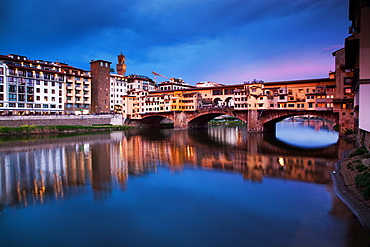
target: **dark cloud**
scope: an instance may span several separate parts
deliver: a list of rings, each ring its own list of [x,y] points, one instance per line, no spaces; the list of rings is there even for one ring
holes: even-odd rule
[[[347,0],[264,0],[256,1],[234,0],[109,0],[65,0],[61,1],[39,0],[3,0],[0,10],[0,31],[3,35],[0,41],[0,50],[2,54],[19,52],[32,58],[49,60],[58,59],[79,67],[88,68],[90,59],[104,59],[115,62],[117,54],[121,51],[127,56],[128,72],[150,75],[151,70],[159,69],[168,76],[180,75],[192,83],[210,76],[209,80],[220,81],[226,83],[227,78],[226,73],[233,71],[240,74],[240,80],[249,73],[251,78],[255,78],[253,74],[263,70],[263,61],[273,64],[280,59],[294,59],[309,50],[309,60],[315,53],[318,59],[322,59],[323,50],[328,47],[340,46],[346,34],[347,26]],[[331,62],[332,57],[328,55],[327,64]]]

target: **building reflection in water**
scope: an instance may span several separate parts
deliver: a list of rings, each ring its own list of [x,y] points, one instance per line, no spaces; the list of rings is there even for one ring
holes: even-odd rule
[[[182,131],[166,130],[136,130],[125,132],[114,132],[107,134],[90,135],[60,138],[41,139],[30,142],[10,142],[0,144],[0,205],[21,205],[26,206],[37,203],[42,203],[50,197],[58,199],[73,196],[79,193],[88,193],[88,187],[92,186],[95,200],[103,200],[108,197],[114,187],[119,186],[122,190],[126,190],[126,182],[130,176],[140,176],[150,173],[155,173],[158,167],[167,167],[174,172],[180,172],[185,167],[193,167],[199,169],[210,169],[226,171],[241,174],[243,179],[261,183],[264,176],[326,184],[331,182],[330,172],[333,168],[333,163],[340,158],[341,151],[351,148],[353,144],[341,139],[337,143],[325,148],[314,150],[295,149],[289,146],[285,146],[273,137],[261,134],[249,134],[242,128],[211,128],[203,130]]]

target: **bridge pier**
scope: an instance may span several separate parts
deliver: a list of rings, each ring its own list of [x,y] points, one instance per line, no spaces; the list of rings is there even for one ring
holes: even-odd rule
[[[263,124],[261,124],[259,120],[259,116],[261,113],[257,110],[248,110],[247,119],[247,131],[250,132],[264,132],[264,128]]]
[[[187,129],[189,127],[188,124],[188,116],[183,112],[174,112],[173,114],[174,128],[177,129]]]

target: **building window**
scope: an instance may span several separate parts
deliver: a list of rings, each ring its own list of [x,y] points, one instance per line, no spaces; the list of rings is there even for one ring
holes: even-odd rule
[[[34,96],[32,95],[27,95],[27,101],[29,102],[33,102],[34,100]]]
[[[229,95],[234,94],[234,89],[225,89],[225,95]]]
[[[17,95],[15,94],[9,94],[9,101],[16,101],[17,99]]]
[[[351,88],[345,88],[345,94],[349,94],[352,93],[352,92]]]
[[[352,83],[352,78],[344,78],[344,85],[351,85]]]
[[[17,90],[17,86],[15,85],[9,85],[9,92],[16,92]]]
[[[25,101],[25,95],[23,94],[19,94],[18,96],[18,100],[21,101]]]
[[[212,94],[215,95],[222,95],[222,90],[212,90]]]

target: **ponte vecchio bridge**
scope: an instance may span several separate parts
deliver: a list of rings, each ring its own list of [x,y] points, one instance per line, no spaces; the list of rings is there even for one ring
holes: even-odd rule
[[[299,110],[236,110],[230,107],[226,107],[224,108],[207,108],[191,112],[188,111],[182,112],[148,113],[143,116],[143,119],[138,122],[143,125],[152,126],[158,125],[166,118],[172,120],[175,128],[194,128],[207,127],[209,121],[221,115],[229,115],[237,118],[248,124],[247,125],[248,132],[258,132],[275,131],[276,123],[288,117],[303,115],[308,115],[320,117],[331,121],[340,125],[339,118],[339,114],[332,111],[321,111]]]
[[[354,129],[353,95],[350,90],[350,86],[345,86],[343,82],[338,84],[334,79],[326,78],[300,81],[272,82],[268,83],[260,82],[245,83],[241,85],[234,85],[204,88],[194,88],[149,92],[145,94],[141,92],[124,97],[124,116],[132,123],[153,126],[158,125],[166,120],[173,122],[175,128],[191,128],[206,127],[208,122],[214,118],[223,115],[228,115],[238,118],[247,124],[248,132],[256,132],[275,131],[276,123],[288,117],[303,115],[315,116],[326,119],[338,124],[340,133],[341,134]]]

